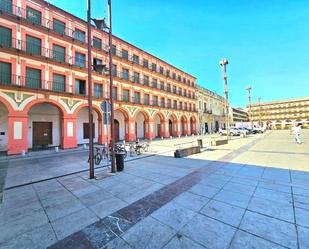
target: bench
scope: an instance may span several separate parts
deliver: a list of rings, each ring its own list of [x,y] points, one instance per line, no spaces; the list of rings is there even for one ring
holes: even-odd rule
[[[211,146],[217,146],[221,145],[228,144],[228,140],[226,139],[215,139],[211,141]]]
[[[174,152],[174,157],[176,158],[180,158],[184,157],[198,153],[202,152],[201,151],[200,146],[194,146],[186,148],[178,149]]]

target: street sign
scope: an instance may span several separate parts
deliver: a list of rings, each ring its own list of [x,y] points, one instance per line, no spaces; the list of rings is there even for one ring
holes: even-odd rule
[[[110,113],[111,109],[111,105],[110,105],[109,101],[106,100],[101,103],[101,108],[104,113]]]

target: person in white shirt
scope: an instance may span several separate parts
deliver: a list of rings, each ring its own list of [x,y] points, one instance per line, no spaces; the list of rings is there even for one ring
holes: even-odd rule
[[[301,123],[297,123],[293,128],[292,126],[292,132],[295,138],[295,140],[297,144],[301,144],[300,136],[301,132]]]

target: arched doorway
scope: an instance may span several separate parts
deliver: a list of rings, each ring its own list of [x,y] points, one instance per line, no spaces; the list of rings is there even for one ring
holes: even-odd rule
[[[154,116],[154,136],[156,137],[160,137],[164,135],[162,135],[163,133],[162,124],[164,121],[163,114],[162,114],[158,112]]]
[[[196,134],[196,121],[194,116],[193,116],[191,117],[190,118],[190,128],[191,134]]]
[[[89,118],[88,107],[86,106],[80,109],[77,113],[76,117],[77,125],[77,144],[85,144],[89,143]],[[98,114],[98,113],[94,108],[92,112],[93,116],[93,138],[94,143],[98,143],[99,131],[99,122],[102,122],[101,114]]]
[[[172,136],[173,136],[173,123],[171,119],[169,119],[169,135]]]
[[[180,134],[182,135],[186,135],[187,131],[186,133],[187,118],[184,116],[181,117],[180,128]]]
[[[7,151],[8,141],[8,114],[9,114],[8,110],[5,105],[1,102],[0,103],[0,154],[1,152],[5,152]]]
[[[136,138],[146,138],[146,132],[147,134],[146,127],[146,122],[149,121],[149,117],[148,114],[141,111],[140,111],[136,114],[135,119],[135,130]],[[148,128],[149,130],[149,127]]]
[[[114,129],[115,135],[117,132],[118,136],[117,140],[115,136],[115,141],[118,141],[125,140],[127,131],[129,128],[127,123],[128,121],[128,114],[124,111],[126,110],[118,109],[114,111],[114,124],[118,126],[116,127],[115,125]]]
[[[168,119],[168,121],[169,127],[168,125],[169,131],[169,136],[177,136],[177,126],[178,124],[176,115],[172,113],[172,115],[171,113]]]
[[[55,105],[47,102],[40,102],[42,103],[35,104],[29,109],[28,114],[28,125],[27,123],[28,131],[28,147],[34,150],[41,149],[46,149],[50,147],[61,146],[61,136],[62,132],[61,123],[61,119],[63,115],[62,111]]]

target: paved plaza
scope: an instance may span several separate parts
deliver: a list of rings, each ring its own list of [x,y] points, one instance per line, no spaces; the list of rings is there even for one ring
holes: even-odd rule
[[[97,180],[89,180],[87,170],[87,153],[83,151],[51,155],[40,158],[5,160],[1,162],[3,196],[0,211],[0,248],[125,248],[207,248],[211,249],[222,248],[296,248],[300,249],[309,248],[309,130],[304,130],[302,136],[303,144],[297,145],[288,131],[269,131],[265,134],[251,135],[246,138],[235,138],[226,145],[215,147],[209,146],[212,135],[204,137],[205,148],[202,153],[179,159],[173,157],[176,144],[196,141],[196,137],[159,141],[153,141],[151,152],[139,158],[133,157],[126,162],[124,171],[112,176],[105,167],[96,169]]]

